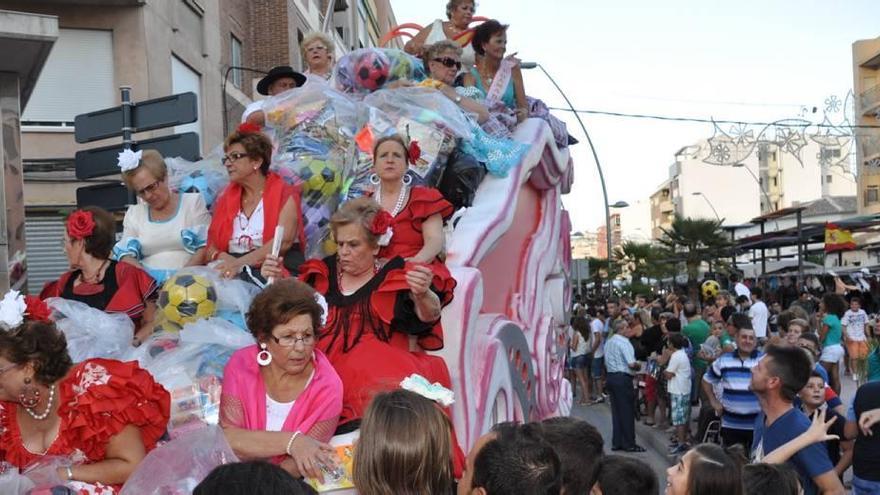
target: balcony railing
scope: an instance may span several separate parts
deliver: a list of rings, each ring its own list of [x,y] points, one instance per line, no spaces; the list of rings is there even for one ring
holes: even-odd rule
[[[875,115],[880,111],[880,83],[863,92],[860,96],[860,107],[862,114],[866,116]]]
[[[862,159],[864,163],[880,160],[880,135],[868,135],[859,137],[862,154]]]

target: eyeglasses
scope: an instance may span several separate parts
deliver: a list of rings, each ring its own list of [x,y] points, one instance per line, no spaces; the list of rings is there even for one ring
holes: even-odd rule
[[[293,335],[281,337],[280,338],[272,335],[272,339],[279,345],[283,347],[294,347],[298,342],[303,344],[305,346],[310,346],[314,344],[315,340],[315,335],[307,335],[298,337]]]
[[[139,190],[136,190],[136,194],[141,197],[145,196],[156,191],[162,181],[163,180],[157,180],[152,183]]]
[[[461,61],[457,60],[450,57],[439,57],[431,60],[439,63],[448,68],[455,68],[460,70],[461,66]]]
[[[322,45],[314,45],[316,46],[311,46],[306,49],[306,52],[309,53],[314,52],[327,51],[327,47],[326,47]]]
[[[226,164],[234,162],[249,155],[247,153],[239,152],[233,152],[222,156],[221,163],[225,165]]]

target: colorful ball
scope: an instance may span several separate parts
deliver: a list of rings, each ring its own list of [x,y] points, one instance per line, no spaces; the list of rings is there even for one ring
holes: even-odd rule
[[[214,315],[217,303],[217,293],[213,283],[204,276],[185,273],[173,276],[164,283],[159,293],[158,304],[159,309],[168,320],[181,325]]]
[[[379,89],[389,78],[390,62],[385,54],[377,50],[369,50],[361,55],[354,65],[354,74],[355,82],[363,88],[371,91]]]
[[[717,296],[721,289],[720,285],[717,281],[713,280],[707,280],[702,283],[701,288],[701,292],[704,300],[713,299]]]

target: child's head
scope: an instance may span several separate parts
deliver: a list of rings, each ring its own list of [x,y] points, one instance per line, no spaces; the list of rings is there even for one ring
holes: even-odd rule
[[[541,424],[541,432],[543,437],[555,450],[560,459],[562,472],[563,490],[570,494],[583,494],[588,492],[594,483],[599,462],[603,456],[604,441],[598,430],[588,422],[574,417],[555,417],[544,420]]]
[[[659,489],[659,483],[656,475],[651,467],[644,462],[638,459],[616,455],[610,455],[603,458],[599,463],[596,482],[589,491],[590,495],[619,495],[642,494],[657,494]]]
[[[742,470],[743,486],[743,495],[764,495],[768,494],[781,495],[798,495],[801,491],[798,476],[795,470],[789,464],[774,464],[756,463],[745,465]]]
[[[825,401],[825,382],[823,376],[813,369],[810,377],[805,385],[798,394],[802,402],[810,408],[815,409],[820,407]]]
[[[850,300],[850,309],[855,312],[859,311],[861,307],[861,301],[859,297],[852,297]]]
[[[359,438],[354,450],[353,471],[353,481],[362,495],[388,495],[406,493],[449,493],[453,487],[451,425],[449,419],[436,403],[415,393],[405,390],[395,390],[376,395],[365,412],[361,425]]]
[[[304,482],[294,478],[286,471],[278,466],[264,461],[250,461],[221,465],[212,470],[204,480],[195,487],[192,495],[271,495],[282,493],[293,495],[310,495],[318,493]]]
[[[532,424],[517,425],[512,423],[503,423],[495,426],[490,434],[485,435],[476,443],[469,456],[467,470],[459,484],[458,495],[517,495],[525,493],[540,495],[557,495],[561,492],[562,476],[560,460],[553,448],[541,435],[540,426]],[[425,491],[420,493],[442,493]]]
[[[720,495],[742,495],[741,465],[740,461],[716,444],[700,444],[682,456],[678,463],[667,469],[667,495],[701,495],[705,494]]]
[[[716,337],[721,337],[725,329],[726,324],[722,320],[717,320],[712,323],[711,334]]]

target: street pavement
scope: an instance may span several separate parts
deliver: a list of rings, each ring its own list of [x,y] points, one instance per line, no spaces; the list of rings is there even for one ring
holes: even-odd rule
[[[636,442],[647,449],[646,453],[631,454],[619,452],[613,453],[634,457],[648,463],[657,475],[660,482],[660,494],[665,493],[666,477],[666,471],[669,466],[677,462],[677,458],[667,455],[667,447],[669,443],[669,434],[664,431],[646,426],[640,422],[636,422]],[[602,435],[604,442],[606,454],[613,454],[610,450],[612,430],[610,408],[607,402],[588,406],[577,405],[576,400],[570,415],[585,420],[597,428]],[[848,376],[841,376],[841,398],[848,407],[851,403],[856,390],[855,382]],[[845,480],[849,481],[851,471],[845,476]],[[696,423],[691,431],[696,431]],[[696,407],[693,415],[696,419]]]

